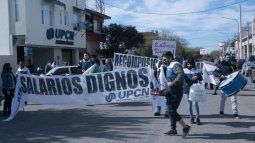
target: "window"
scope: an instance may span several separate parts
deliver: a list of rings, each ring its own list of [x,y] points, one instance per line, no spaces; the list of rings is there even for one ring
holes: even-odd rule
[[[102,32],[102,23],[98,22],[97,23],[97,32]]]
[[[19,21],[19,0],[15,0],[15,21]]]
[[[67,25],[67,12],[63,10],[61,11],[60,12],[60,24]]]
[[[82,71],[77,67],[71,67],[71,74],[74,75],[82,74]]]
[[[52,26],[52,10],[50,5],[45,3],[44,2],[42,9],[42,24],[49,25],[47,26]]]
[[[69,72],[68,68],[61,68],[57,69],[54,73],[53,71],[52,75],[65,75],[69,74]]]
[[[78,30],[79,24],[78,26],[79,22],[79,17],[77,13],[74,13],[72,17],[73,28],[74,30]]]

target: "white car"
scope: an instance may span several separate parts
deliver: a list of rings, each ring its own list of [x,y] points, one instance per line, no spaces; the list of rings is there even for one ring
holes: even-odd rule
[[[250,78],[252,83],[255,83],[255,69],[254,67],[251,71],[251,73]]]
[[[82,74],[82,70],[80,69],[76,66],[58,66],[60,67],[56,67],[52,69],[44,75],[47,75],[45,76],[60,75],[65,75],[63,76],[68,75],[77,75]]]
[[[242,69],[241,73],[245,75],[246,76],[250,75],[252,71],[253,68],[254,70],[255,66],[255,56],[253,55],[252,54],[246,62],[245,61],[242,67]]]

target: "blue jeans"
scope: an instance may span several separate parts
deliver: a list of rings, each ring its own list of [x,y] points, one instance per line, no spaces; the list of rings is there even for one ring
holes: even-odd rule
[[[189,107],[188,105],[190,116],[191,119],[193,116],[193,103],[194,103],[196,114],[196,118],[199,118],[199,109],[198,102],[193,102],[189,100],[189,94],[183,94],[186,96],[188,103]]]

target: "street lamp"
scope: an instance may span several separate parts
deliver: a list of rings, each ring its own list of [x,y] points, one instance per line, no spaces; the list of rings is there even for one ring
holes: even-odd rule
[[[237,19],[226,17],[222,17],[222,18],[231,20],[236,22],[238,27],[237,29],[238,37],[238,44],[239,58],[240,59],[242,55],[240,54],[242,54],[241,49],[242,51],[241,47],[242,49],[242,43],[241,32],[241,28],[239,24],[239,21]]]

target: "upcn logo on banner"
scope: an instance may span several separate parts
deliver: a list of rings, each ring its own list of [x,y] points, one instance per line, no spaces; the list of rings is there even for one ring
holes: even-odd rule
[[[96,93],[101,93],[106,96],[105,97],[105,101],[109,103],[118,102],[128,101],[147,98],[149,96],[149,85],[150,81],[149,76],[148,77],[149,72],[147,68],[141,68],[137,69],[130,69],[114,71],[107,73],[96,74],[90,75],[86,75],[85,80],[86,78],[86,83],[88,91],[88,94],[94,97]]]
[[[49,28],[48,30],[47,28],[46,36],[48,40],[51,40],[55,38],[56,40],[56,44],[70,45],[74,45],[74,41],[73,43],[74,37],[74,32],[72,31],[59,29]]]

